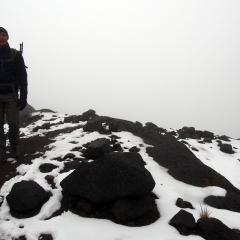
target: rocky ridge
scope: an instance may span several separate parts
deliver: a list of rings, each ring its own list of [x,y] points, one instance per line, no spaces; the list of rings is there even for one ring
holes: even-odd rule
[[[116,223],[131,226],[143,226],[155,222],[161,215],[157,209],[155,201],[158,197],[152,191],[155,185],[155,181],[145,167],[145,163],[140,153],[145,143],[147,154],[155,160],[159,165],[168,169],[168,173],[174,178],[187,184],[199,187],[216,186],[225,189],[227,193],[225,197],[208,196],[203,201],[210,206],[237,212],[240,212],[240,191],[225,178],[213,169],[203,164],[192,152],[199,150],[190,145],[184,139],[195,139],[201,144],[207,144],[213,141],[218,142],[219,150],[226,154],[234,154],[234,147],[230,144],[231,138],[224,136],[217,136],[208,131],[196,130],[192,127],[184,127],[176,131],[163,129],[150,122],[144,126],[138,122],[134,123],[129,121],[96,115],[95,110],[90,110],[80,115],[57,117],[53,112],[50,119],[45,117],[45,112],[52,112],[44,110],[22,117],[22,127],[30,126],[32,138],[41,136],[46,138],[44,149],[37,149],[39,156],[47,156],[47,152],[54,147],[54,140],[45,137],[56,128],[65,123],[72,127],[56,130],[55,136],[61,136],[61,133],[68,132],[70,133],[77,129],[82,129],[82,134],[87,134],[97,132],[101,134],[102,138],[97,138],[79,146],[77,141],[72,143],[75,147],[63,156],[54,158],[52,163],[39,164],[39,171],[50,174],[44,177],[52,189],[56,188],[52,171],[57,168],[56,161],[63,163],[61,172],[73,171],[61,181],[62,195],[61,208],[54,212],[48,218],[52,218],[68,210],[85,217],[106,218]],[[192,215],[185,210],[181,210],[169,220],[169,224],[176,228],[180,234],[185,235],[195,234],[207,239],[239,239],[239,231],[230,229],[216,218],[202,217],[196,222]],[[9,204],[12,215],[17,218],[26,218],[36,215],[51,196],[51,191],[38,190],[39,196],[31,192],[38,187],[34,181],[21,181],[14,184],[10,193],[3,200]],[[143,139],[143,144],[126,149],[117,134],[124,131],[131,133]],[[176,205],[180,208],[193,208],[190,203],[178,198]],[[22,131],[21,137],[23,143],[25,140],[26,132]],[[17,201],[20,191],[27,194],[21,194],[22,199]],[[217,225],[220,230],[216,234],[214,231]],[[27,198],[33,195],[37,198]],[[205,227],[211,226],[212,230]]]

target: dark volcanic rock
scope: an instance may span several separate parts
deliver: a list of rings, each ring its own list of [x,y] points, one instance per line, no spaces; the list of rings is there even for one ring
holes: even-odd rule
[[[109,130],[114,132],[118,132],[119,130],[119,124],[117,122],[111,121],[113,122],[109,122]]]
[[[194,209],[191,203],[187,201],[183,201],[183,199],[179,198],[178,198],[176,202],[176,206],[180,207],[181,208],[187,208]]]
[[[207,240],[240,240],[240,236],[233,230],[228,227],[219,220],[215,218],[200,218],[199,220],[198,218],[197,224],[199,227],[202,233],[203,238]]]
[[[204,138],[204,140],[203,141],[207,143],[212,143],[212,139],[210,138]]]
[[[118,224],[129,226],[145,226],[150,224],[156,221],[160,216],[157,206],[155,202],[156,196],[152,193],[140,197],[134,198],[121,198],[114,201],[103,203],[95,203],[76,195],[63,194],[63,197],[68,195],[67,199],[63,199],[68,202],[69,210],[81,216],[93,218],[108,219]]]
[[[207,131],[203,131],[202,135],[199,135],[203,138],[209,138],[213,139],[214,137],[214,133]]]
[[[76,116],[77,115],[71,115],[64,118],[64,123],[71,123]]]
[[[230,140],[228,136],[224,135],[221,136],[217,138],[220,138],[218,139],[225,141],[230,142]]]
[[[93,117],[96,116],[95,111],[91,109],[87,111],[82,114],[82,121],[87,121]]]
[[[211,168],[205,165],[183,144],[179,142],[174,138],[170,136],[165,136],[153,130],[144,128],[137,124],[126,120],[114,119],[119,125],[119,131],[128,131],[142,138],[146,144],[154,145],[152,147],[148,147],[147,152],[152,158],[162,166],[170,170],[167,172],[176,179],[185,183],[192,185],[201,187],[210,186],[217,186],[234,191],[240,193],[240,191],[236,188],[226,179],[221,175]],[[214,138],[214,134],[208,131],[195,131],[198,135],[204,138]],[[108,122],[114,118],[104,117],[105,121]]]
[[[6,198],[11,210],[18,211],[26,211],[31,210],[35,208],[44,200],[49,196],[45,190],[37,183],[33,181],[22,181],[14,184],[12,188],[10,193],[8,194]]]
[[[156,205],[155,200],[151,195],[146,195],[148,196],[137,197],[139,198],[120,199],[116,200],[116,201],[113,206],[112,211],[116,218],[121,221],[126,221],[133,220],[149,212],[150,211],[154,212],[158,212],[157,209]]]
[[[97,131],[101,131],[103,130],[103,126],[102,125],[103,121],[102,117],[96,116],[94,117],[89,120],[88,121],[83,127],[83,130],[89,132]]]
[[[37,126],[33,128],[33,131],[36,132],[40,129],[45,129],[46,130],[50,129],[50,125],[51,127],[50,123],[45,123],[41,126]]]
[[[123,197],[138,197],[150,193],[153,189],[155,185],[155,182],[150,173],[143,167],[142,163],[139,164],[138,156],[135,162],[132,157],[131,161],[127,161],[126,153],[112,153],[103,158],[88,164],[81,164],[80,168],[74,171],[64,179],[62,180],[61,184],[63,191],[67,193],[81,196],[93,202],[108,202]],[[136,153],[128,153],[131,154],[138,154]],[[122,155],[122,160],[120,155]]]
[[[42,173],[46,173],[50,172],[54,169],[58,167],[57,166],[53,164],[49,163],[45,163],[41,165],[40,164],[39,168]]]
[[[139,152],[141,150],[135,146],[131,148],[130,147],[129,152]]]
[[[108,139],[103,138],[99,138],[95,140],[91,142],[91,143],[88,147],[86,151],[86,156],[91,159],[97,159],[102,157],[106,154],[112,152],[111,146],[107,140]]]
[[[196,227],[196,223],[194,218],[192,214],[184,210],[180,210],[170,221],[169,224],[177,228],[177,230],[181,233],[179,234],[186,235],[190,235],[195,227]]]
[[[183,135],[184,134],[188,134],[193,135],[195,132],[195,128],[193,127],[183,127],[182,130]]]
[[[233,150],[231,144],[221,144],[220,150],[225,153],[232,154],[235,152]]]
[[[75,160],[74,161],[68,162],[64,164],[65,166],[65,170],[70,170],[79,168],[81,165],[81,163],[79,161]]]
[[[211,168],[203,164],[185,145],[172,138],[168,136],[164,136],[160,134],[151,132],[143,132],[140,136],[144,139],[146,143],[155,146],[153,147],[147,147],[147,153],[157,162],[162,166],[169,169],[168,173],[176,179],[185,183],[192,185],[201,187],[210,186],[219,186],[225,189],[232,189],[233,191],[240,192],[230,182],[221,175],[215,171]]]
[[[72,159],[75,158],[75,154],[71,153],[66,154],[63,158],[64,160],[68,159]]]
[[[232,191],[228,191],[225,197],[217,196],[209,196],[204,199],[204,202],[209,205],[216,208],[221,209],[225,209],[236,212],[240,212],[240,194]]]

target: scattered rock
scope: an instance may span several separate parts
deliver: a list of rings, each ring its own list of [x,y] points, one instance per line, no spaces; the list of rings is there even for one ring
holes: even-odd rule
[[[45,163],[39,166],[39,170],[43,173],[47,173],[52,171],[53,169],[57,168],[57,166],[53,164],[49,163]]]
[[[227,193],[225,197],[217,196],[209,196],[204,199],[204,202],[209,205],[216,208],[221,209],[225,209],[230,211],[239,212],[240,214],[240,194],[239,192],[227,191]]]
[[[139,152],[141,150],[135,146],[131,148],[130,147],[129,152]]]
[[[225,141],[230,142],[230,140],[228,136],[224,135],[221,136],[217,138],[220,138],[218,139]]]
[[[37,132],[38,130],[43,129],[47,130],[50,129],[50,125],[51,127],[50,123],[44,123],[43,125],[34,127],[33,130],[33,132]]]
[[[66,154],[63,158],[64,160],[68,159],[72,159],[75,158],[75,154],[71,153]]]
[[[212,139],[210,138],[205,138],[202,140],[206,143],[212,143]]]
[[[231,144],[221,144],[220,150],[225,153],[232,154],[235,152],[233,150]]]
[[[51,184],[51,186],[53,189],[56,188],[54,181],[54,176],[50,175],[46,175],[45,178],[47,181],[50,186]]]
[[[192,234],[194,229],[195,229],[196,225],[195,219],[194,218],[192,214],[184,210],[180,210],[170,221],[169,223],[170,225],[175,227],[180,233],[182,235],[188,235]]]
[[[185,201],[181,198],[178,198],[176,202],[176,206],[177,206],[181,208],[187,208],[194,209],[191,203],[187,201]]]

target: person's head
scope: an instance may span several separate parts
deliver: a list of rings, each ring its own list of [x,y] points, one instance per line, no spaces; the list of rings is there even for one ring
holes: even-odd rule
[[[0,47],[2,47],[6,45],[7,45],[9,37],[7,30],[2,27],[0,27]]]

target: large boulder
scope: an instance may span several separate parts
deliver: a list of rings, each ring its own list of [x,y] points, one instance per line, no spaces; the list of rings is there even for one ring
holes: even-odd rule
[[[71,194],[78,195],[87,199],[93,202],[100,202],[98,203],[109,202],[124,197],[138,197],[150,193],[153,189],[155,185],[155,181],[149,171],[144,168],[143,163],[139,164],[139,156],[137,156],[135,161],[133,157],[129,162],[128,159],[129,154],[124,153],[111,153],[102,158],[87,164],[83,164],[64,179],[60,184],[62,187],[64,192]]]
[[[18,211],[28,211],[33,209],[39,206],[43,201],[49,197],[48,193],[37,183],[33,181],[24,181],[23,179],[23,181],[15,183],[12,188],[10,193],[8,194],[6,198],[11,210]]]
[[[106,138],[99,138],[95,140],[91,142],[91,143],[87,148],[86,152],[86,156],[91,159],[95,159],[94,160],[102,157],[106,154],[112,152],[112,149],[109,143]]]

